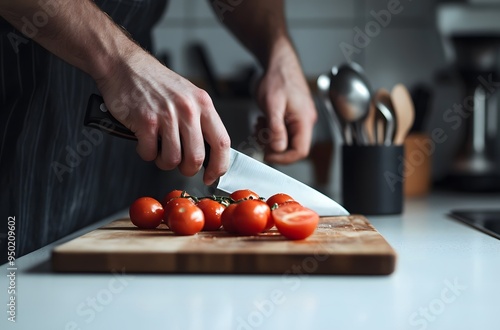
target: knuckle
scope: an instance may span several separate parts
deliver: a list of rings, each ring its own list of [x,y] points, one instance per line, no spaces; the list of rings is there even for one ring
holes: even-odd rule
[[[190,98],[185,95],[177,95],[174,100],[174,104],[175,104],[177,108],[183,109],[184,112],[186,109],[190,109],[193,107],[194,103]]]
[[[196,101],[200,106],[204,108],[209,107],[213,107],[213,103],[211,98],[209,94],[204,90],[203,89],[199,89],[195,92],[194,96]]]
[[[228,134],[224,134],[218,138],[217,146],[222,150],[226,150],[230,148],[231,144],[231,140]]]
[[[186,172],[187,174],[192,175],[196,174],[199,171],[203,164],[204,159],[204,155],[199,154],[201,155],[193,155],[185,158],[182,163],[182,170]]]
[[[147,130],[152,130],[158,126],[158,117],[153,112],[149,111],[148,113],[147,111],[143,118],[143,124],[149,129]]]
[[[166,157],[165,157],[161,155],[156,160],[156,164],[160,169],[165,170],[170,170],[174,169],[179,166],[182,160],[180,154],[175,153],[171,153]]]

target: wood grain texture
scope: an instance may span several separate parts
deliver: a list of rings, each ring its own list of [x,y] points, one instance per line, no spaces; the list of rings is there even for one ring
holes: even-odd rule
[[[212,232],[203,232],[193,236],[176,236],[164,226],[154,230],[141,230],[134,227],[128,219],[120,219],[57,247],[52,252],[53,270],[64,272],[109,272],[123,269],[129,273],[216,273],[239,274],[291,274],[295,273],[320,274],[361,274],[386,275],[395,271],[396,253],[364,216],[352,215],[339,217],[322,217],[317,231],[306,240],[298,241],[285,240],[276,230],[256,236],[233,236],[222,231]]]

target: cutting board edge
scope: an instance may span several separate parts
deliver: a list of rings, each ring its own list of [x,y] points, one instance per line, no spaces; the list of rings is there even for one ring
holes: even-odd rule
[[[395,271],[397,256],[394,252],[374,255],[362,254],[328,255],[328,262],[315,260],[310,254],[304,254],[288,255],[285,261],[281,253],[274,254],[266,253],[266,264],[272,264],[273,268],[259,262],[256,255],[252,253],[238,253],[231,255],[220,253],[212,253],[208,256],[203,253],[181,252],[167,257],[159,253],[152,257],[162,259],[163,263],[153,263],[151,255],[147,258],[148,262],[144,265],[144,256],[138,253],[133,259],[129,253],[114,253],[110,254],[94,253],[76,253],[68,256],[53,249],[52,256],[52,269],[57,272],[79,272],[98,273],[115,272],[121,270],[132,273],[199,274],[274,274],[291,275],[300,270],[298,274],[319,275],[390,275]],[[216,269],[211,269],[208,265],[212,262],[217,265]],[[204,263],[196,262],[203,257]],[[220,264],[226,260],[225,266]],[[88,268],[89,263],[94,265]],[[287,260],[296,260],[291,262]]]

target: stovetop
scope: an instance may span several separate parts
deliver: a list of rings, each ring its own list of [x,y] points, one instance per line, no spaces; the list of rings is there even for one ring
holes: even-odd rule
[[[450,214],[451,217],[481,231],[498,239],[500,239],[500,209],[480,210],[481,209],[475,210],[469,209],[471,210],[453,210]]]

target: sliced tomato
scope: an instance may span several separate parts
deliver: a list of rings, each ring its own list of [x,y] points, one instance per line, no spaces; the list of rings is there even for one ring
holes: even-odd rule
[[[134,201],[131,205],[129,211],[129,215],[132,223],[136,226],[142,229],[153,229],[159,226],[162,220],[164,210],[160,202],[153,198],[149,197],[141,197]]]
[[[205,223],[202,231],[213,231],[218,230],[221,226],[221,217],[226,207],[220,203],[212,199],[204,198],[199,201],[196,205],[203,211],[205,219]]]
[[[279,232],[288,239],[297,240],[304,239],[313,234],[317,227],[319,222],[319,216],[315,211],[294,203],[291,203],[277,208],[272,211],[272,217]]]

